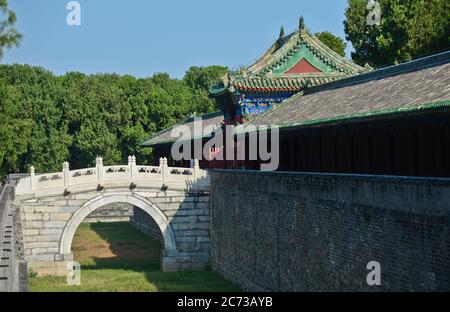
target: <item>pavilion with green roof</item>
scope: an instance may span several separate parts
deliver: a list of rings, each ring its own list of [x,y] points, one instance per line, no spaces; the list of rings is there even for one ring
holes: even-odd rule
[[[300,18],[299,26],[297,30],[286,36],[282,30],[279,37],[265,53],[251,66],[226,74],[219,83],[213,85],[210,89],[210,96],[216,99],[218,108],[224,113],[225,124],[241,124],[255,116],[265,112],[297,93],[311,87],[345,78],[369,71],[369,68],[362,67],[339,55],[319,40],[305,27],[303,18]]]

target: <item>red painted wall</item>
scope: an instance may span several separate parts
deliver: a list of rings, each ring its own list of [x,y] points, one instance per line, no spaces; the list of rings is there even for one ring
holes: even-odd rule
[[[322,72],[307,61],[307,60],[303,58],[303,59],[286,72],[286,74],[293,74],[312,73],[317,73]]]

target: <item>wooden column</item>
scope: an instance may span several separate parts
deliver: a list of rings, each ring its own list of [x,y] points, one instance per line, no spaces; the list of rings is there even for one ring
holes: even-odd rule
[[[386,174],[392,174],[393,172],[393,131],[391,127],[390,129],[389,127],[387,141],[388,139],[386,152],[387,154],[387,170]]]
[[[337,152],[338,154],[337,145],[337,135],[335,131],[333,131],[332,137],[333,143],[331,144],[333,144],[332,148],[333,152],[333,159],[332,166],[333,172],[337,172]]]
[[[354,163],[354,138],[350,129],[347,126],[346,131],[349,142],[349,173],[353,173],[355,168]]]
[[[371,128],[367,130],[368,149],[368,173],[373,174],[374,169],[373,168],[373,155],[374,151],[373,144],[373,129]]]
[[[289,140],[289,144],[290,146],[289,151],[290,155],[289,160],[289,170],[291,171],[295,171],[296,167],[296,147],[295,140],[296,142],[296,137],[291,137]]]
[[[411,123],[409,123],[409,128],[408,126],[410,145],[409,143],[410,149],[409,148],[410,158],[410,171],[411,175],[416,176],[418,171],[417,168],[417,137],[416,133],[417,131],[417,127]]]
[[[442,135],[443,129],[443,125],[444,124],[441,123],[434,125],[435,139],[436,159],[435,175],[438,176],[442,176],[443,174],[443,143],[443,133]]]

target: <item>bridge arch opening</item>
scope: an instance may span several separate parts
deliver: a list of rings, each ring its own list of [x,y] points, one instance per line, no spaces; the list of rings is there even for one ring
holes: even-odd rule
[[[167,218],[157,206],[145,198],[136,194],[102,194],[84,203],[73,215],[65,227],[61,238],[60,247],[60,254],[64,255],[64,258],[70,259],[73,257],[72,250],[72,242],[76,231],[82,222],[93,212],[97,209],[113,203],[123,203],[132,205],[143,211],[152,219],[159,229],[162,237],[163,253],[161,266],[164,271],[167,271],[170,266],[166,264],[170,257],[176,255],[177,251],[175,239],[173,231]]]

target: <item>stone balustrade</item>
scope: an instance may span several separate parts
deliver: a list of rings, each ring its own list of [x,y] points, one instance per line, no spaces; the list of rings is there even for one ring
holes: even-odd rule
[[[18,214],[18,209],[12,205],[11,200],[12,192],[15,182],[8,177],[0,193],[0,292],[22,291],[26,291],[27,287],[27,266],[23,253],[22,230],[21,223]]]
[[[187,168],[169,167],[166,158],[160,158],[159,166],[142,166],[136,165],[136,156],[129,156],[127,165],[104,166],[102,157],[96,157],[96,167],[74,170],[70,170],[69,163],[64,161],[61,172],[40,174],[36,174],[33,166],[30,167],[30,175],[20,179],[15,190],[16,195],[24,195],[52,189],[69,189],[73,187],[85,185],[102,185],[110,183],[142,183],[151,182],[167,186],[185,187],[189,188],[197,184],[204,186],[209,185],[207,171],[199,168],[198,160],[191,161],[191,168]]]

